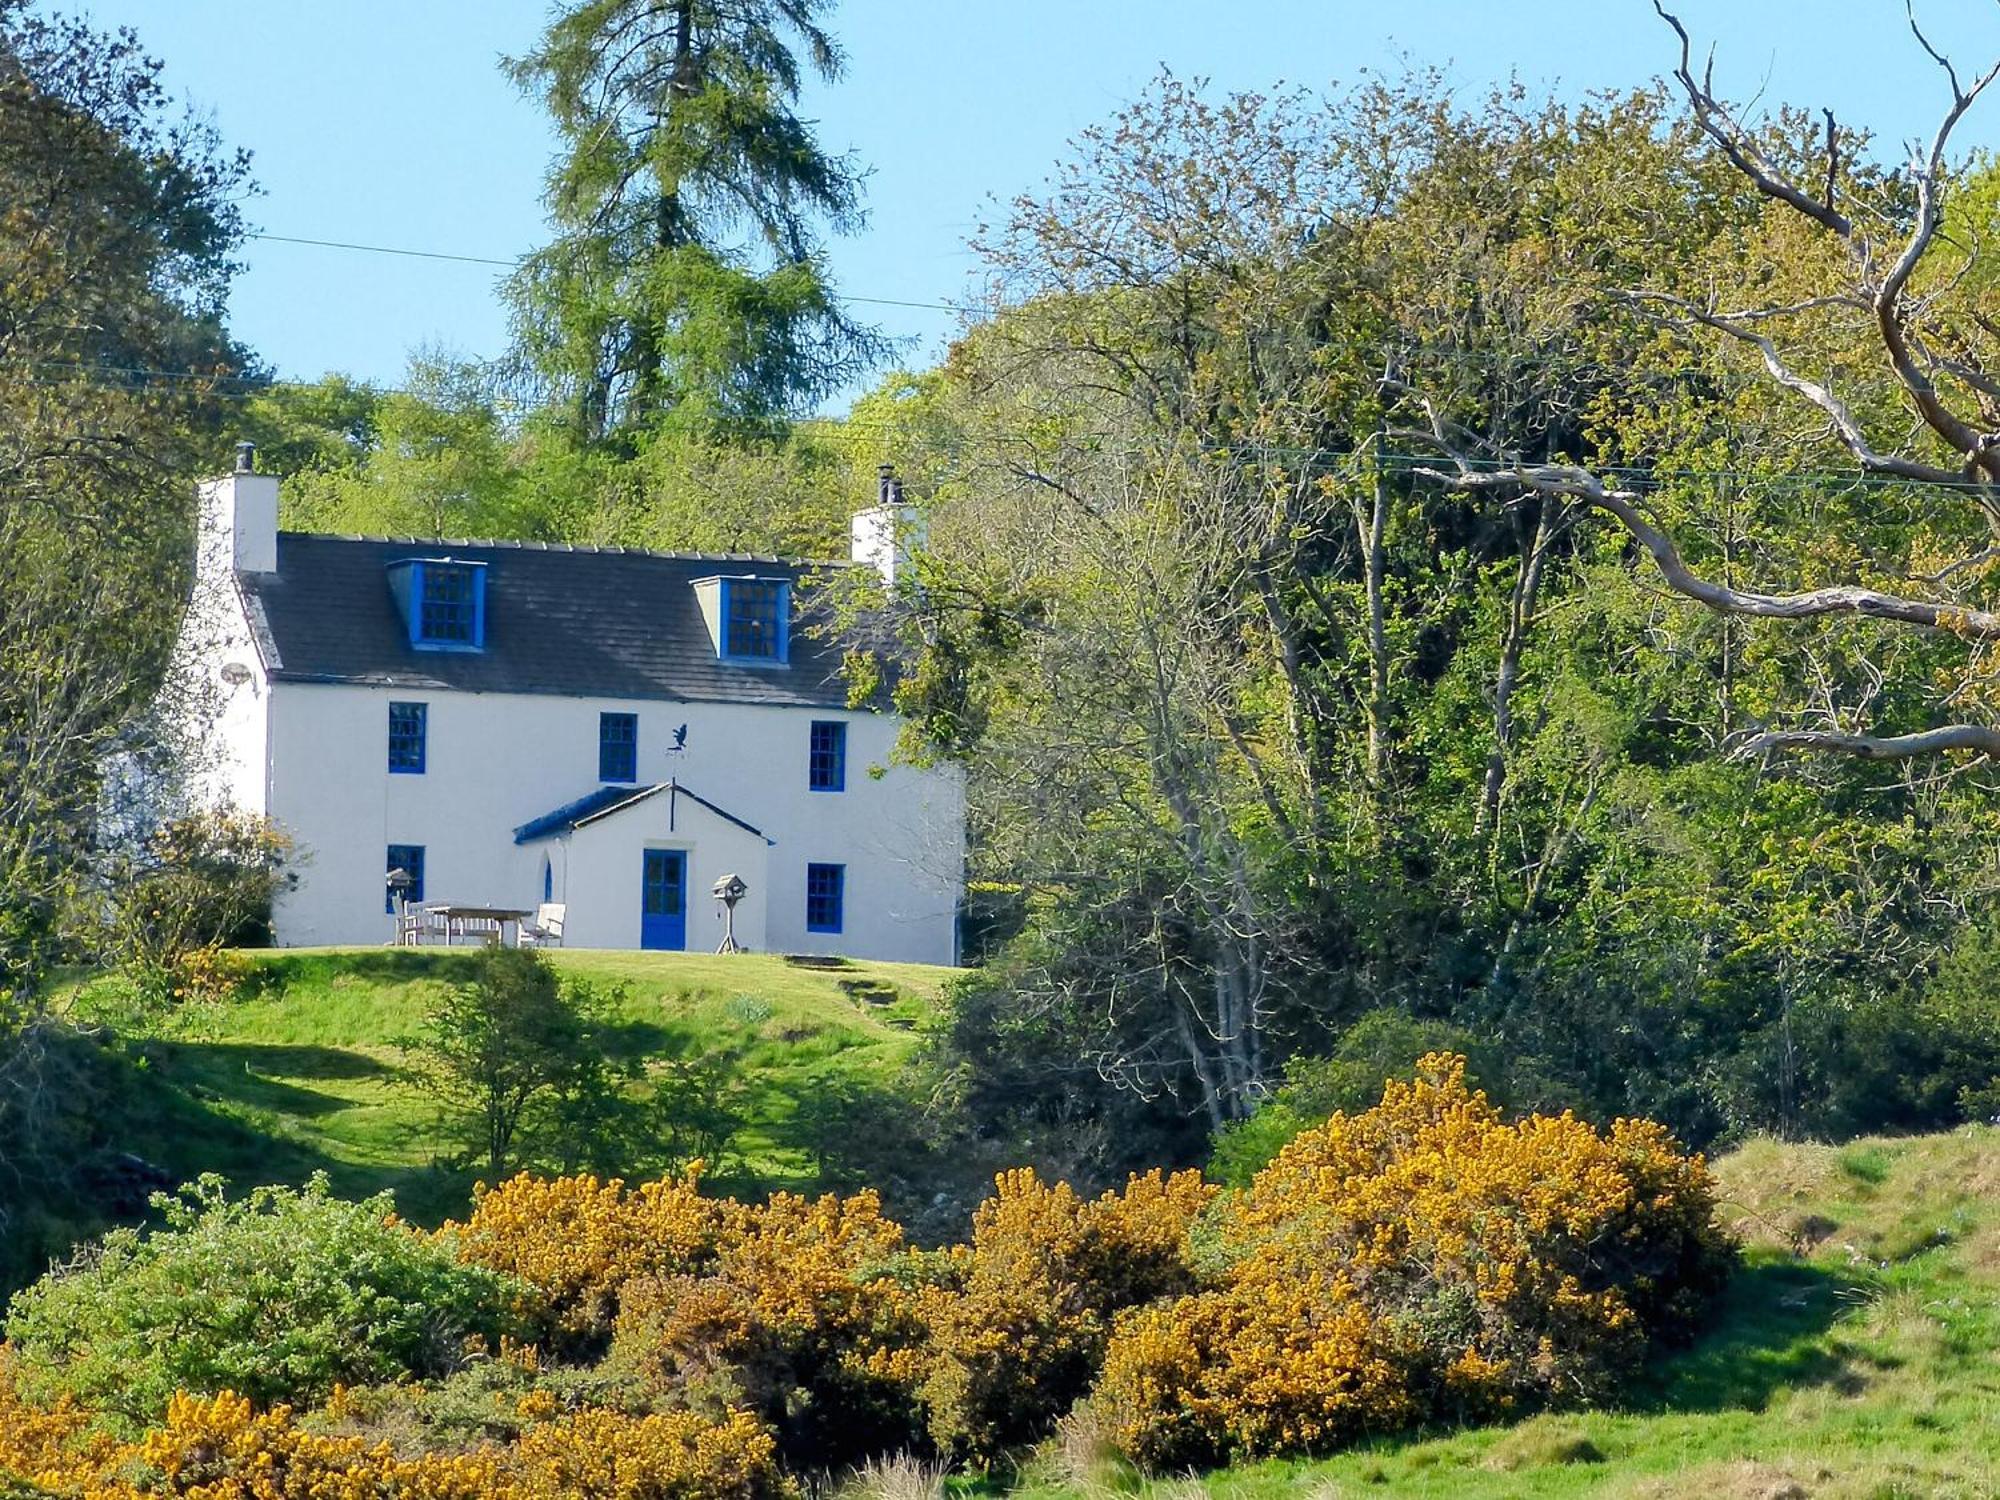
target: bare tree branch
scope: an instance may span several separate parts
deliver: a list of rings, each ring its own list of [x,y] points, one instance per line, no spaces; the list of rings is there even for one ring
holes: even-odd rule
[[[1760,191],[1791,206],[1847,242],[1859,269],[1859,288],[1873,314],[1890,364],[1928,426],[1976,469],[2000,481],[2000,442],[1948,408],[1911,347],[1905,291],[1936,237],[1941,221],[1946,149],[1956,125],[2000,72],[2000,62],[1965,87],[1953,66],[1927,39],[1910,11],[1910,25],[1923,49],[1945,70],[1953,101],[1934,133],[1928,152],[1910,164],[1918,196],[1917,216],[1893,264],[1876,284],[1875,245],[1859,224],[1833,207],[1832,196],[1837,177],[1837,135],[1829,112],[1827,189],[1824,201],[1807,193],[1772,163],[1751,132],[1715,96],[1708,76],[1698,83],[1691,68],[1691,42],[1684,25],[1657,0],[1654,8],[1681,39],[1681,63],[1676,71],[1699,126]],[[1680,304],[1710,327],[1760,344],[1767,367],[1780,383],[1814,401],[1833,417],[1844,441],[1863,463],[1891,473],[1868,448],[1846,408],[1824,388],[1790,373],[1769,342],[1756,339],[1742,326],[1749,318],[1705,312]],[[1941,471],[1919,466],[1903,476],[1924,479]]]
[[[1814,304],[1746,313],[1716,313],[1685,298],[1662,292],[1623,293],[1627,301],[1655,303],[1674,308],[1690,320],[1756,347],[1772,380],[1809,400],[1828,415],[1839,437],[1865,471],[1933,484],[1958,485],[1966,479],[1965,473],[1882,452],[1873,447],[1851,409],[1826,386],[1797,374],[1784,360],[1770,337],[1745,326],[1746,322],[1808,307]],[[1822,304],[1846,299],[1813,299]],[[1980,441],[1975,433],[1972,442],[1976,449]],[[1919,375],[1926,387],[1930,382]]]
[[[1753,136],[1713,94],[1706,74],[1702,83],[1697,83],[1692,71],[1690,35],[1679,19],[1665,8],[1661,0],[1654,0],[1655,10],[1679,36],[1682,57],[1675,74],[1690,99],[1697,124],[1761,193],[1786,203],[1846,240],[1854,234],[1854,224],[1828,201],[1821,201],[1791,182],[1760,147]]]
[[[1800,619],[1846,614],[1891,620],[1928,629],[1942,630],[1980,641],[2000,641],[2000,614],[1893,595],[1861,586],[1839,585],[1788,594],[1773,594],[1737,589],[1699,576],[1685,563],[1671,537],[1645,519],[1637,492],[1608,487],[1599,476],[1577,466],[1520,464],[1506,469],[1477,470],[1453,452],[1456,470],[1420,467],[1415,472],[1465,492],[1516,489],[1547,496],[1577,500],[1612,514],[1649,553],[1666,583],[1675,591],[1720,612],[1774,619]]]
[[[1950,751],[1971,751],[1990,756],[2000,755],[2000,728],[1981,725],[1957,724],[1901,735],[1883,737],[1821,730],[1785,730],[1762,732],[1749,738],[1731,752],[1736,758],[1748,758],[1771,751],[1804,750],[1834,751],[1867,759],[1892,760],[1915,758]]]

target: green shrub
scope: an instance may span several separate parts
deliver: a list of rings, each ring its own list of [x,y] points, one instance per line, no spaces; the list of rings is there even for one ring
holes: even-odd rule
[[[294,855],[290,841],[262,817],[215,810],[163,822],[110,881],[109,930],[113,952],[125,966],[146,1002],[161,1005],[220,997],[234,987],[240,972],[220,950],[269,943],[272,904],[280,890],[297,879],[288,869]]]
[[[494,1271],[458,1262],[450,1247],[396,1223],[387,1193],[357,1204],[330,1197],[323,1174],[301,1191],[264,1187],[232,1202],[214,1175],[154,1200],[166,1222],[154,1231],[117,1230],[14,1298],[5,1329],[17,1348],[20,1384],[31,1398],[48,1401],[67,1395],[119,1424],[139,1425],[159,1417],[177,1389],[204,1395],[230,1390],[262,1403],[311,1404],[325,1399],[336,1386],[442,1374],[459,1364],[469,1338],[497,1334],[515,1288]]]
[[[545,957],[531,950],[499,948],[484,952],[475,962],[473,983],[453,986],[428,1010],[419,1034],[405,1044],[420,1059],[419,1078],[442,1104],[446,1123],[495,1180],[518,1155],[555,1154],[566,1171],[578,1168],[586,1145],[610,1146],[627,1126],[620,1075],[632,1070],[618,1062],[611,1041],[625,996],[624,985],[600,988],[578,975],[561,975]]]

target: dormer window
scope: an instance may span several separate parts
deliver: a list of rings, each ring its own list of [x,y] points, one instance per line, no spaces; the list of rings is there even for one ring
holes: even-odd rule
[[[484,648],[486,565],[447,558],[401,560],[389,566],[391,586],[409,632],[411,645],[419,649],[454,651],[478,651]]]
[[[468,567],[450,564],[433,564],[425,567],[422,576],[421,618],[420,637],[424,643],[474,645],[477,640],[477,611],[475,573]]]
[[[789,586],[781,581],[743,578],[721,580],[723,629],[722,656],[735,660],[779,662],[786,660]]]
[[[692,585],[711,642],[720,660],[744,666],[782,667],[788,663],[791,580],[746,574],[710,576],[693,580]]]

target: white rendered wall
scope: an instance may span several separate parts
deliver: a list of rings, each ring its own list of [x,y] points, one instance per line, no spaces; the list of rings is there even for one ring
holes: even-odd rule
[[[199,488],[202,528],[198,535],[195,583],[177,646],[174,671],[188,674],[178,696],[190,722],[183,727],[194,750],[185,791],[199,805],[234,807],[256,815],[268,812],[270,682],[247,620],[234,569],[238,543],[260,547],[261,519],[239,534],[233,508],[240,500],[261,516],[265,500],[269,502],[270,535],[274,540],[276,481],[265,476],[245,475],[206,483]]]
[[[197,780],[210,804],[226,804],[256,815],[269,812],[269,714],[272,688],[244,622],[239,599],[231,613],[233,618],[212,653],[214,721],[210,730],[213,759],[199,768]],[[235,668],[248,672],[244,680],[233,682],[227,679],[242,676]]]
[[[426,900],[533,908],[541,899],[543,858],[558,841],[515,846],[511,830],[597,788],[599,712],[631,712],[639,716],[638,783],[677,781],[770,837],[763,878],[736,871],[757,884],[764,917],[760,948],[932,963],[953,963],[963,860],[964,786],[955,771],[892,767],[871,778],[870,765],[887,766],[899,722],[890,716],[834,710],[411,690],[279,682],[271,689],[271,813],[307,856],[297,885],[278,912],[278,939],[288,945],[384,942],[392,929],[382,906],[387,845],[424,845]],[[575,946],[636,946],[640,891],[639,856],[591,859],[615,823],[649,816],[639,807],[575,833],[557,858],[558,898],[569,897],[565,942]],[[387,714],[391,700],[428,704],[426,772],[418,776],[387,772]],[[844,931],[809,935],[805,928],[805,869],[809,861],[846,865]],[[809,724],[820,718],[847,723],[846,791],[813,793],[808,786]],[[689,948],[713,948],[708,841],[731,839],[704,827],[690,863]],[[687,724],[686,750],[671,752],[673,730]]]

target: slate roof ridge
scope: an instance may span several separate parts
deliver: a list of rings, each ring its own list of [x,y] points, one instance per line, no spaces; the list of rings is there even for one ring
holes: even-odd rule
[[[685,551],[644,548],[610,544],[588,544],[500,538],[452,538],[378,534],[299,531],[286,530],[279,535],[321,540],[403,546],[458,547],[646,557],[688,562],[746,562],[819,567],[854,567],[853,559],[790,557],[773,554]]]

